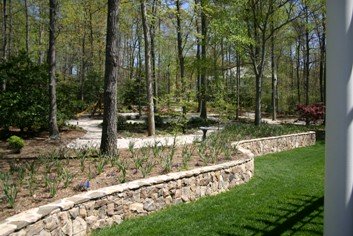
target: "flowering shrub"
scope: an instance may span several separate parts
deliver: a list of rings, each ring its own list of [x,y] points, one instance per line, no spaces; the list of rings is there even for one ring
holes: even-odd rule
[[[325,115],[325,105],[322,103],[314,103],[316,104],[305,105],[301,104],[297,105],[297,110],[299,114],[299,120],[307,121],[306,122],[306,124],[313,123],[317,123],[318,120],[320,120],[324,119]]]

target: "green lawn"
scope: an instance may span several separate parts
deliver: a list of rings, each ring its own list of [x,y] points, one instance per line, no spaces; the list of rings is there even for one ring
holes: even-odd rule
[[[193,203],[174,206],[148,216],[125,221],[121,225],[96,232],[92,235],[272,235],[322,235],[323,231],[324,160],[324,144],[321,142],[314,146],[257,158],[255,164],[255,176],[249,183],[236,187],[228,192],[216,196],[203,198]]]

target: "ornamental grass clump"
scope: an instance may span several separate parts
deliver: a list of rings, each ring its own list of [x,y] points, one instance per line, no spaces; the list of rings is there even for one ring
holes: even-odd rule
[[[73,175],[68,168],[63,168],[62,174],[61,177],[62,180],[64,185],[64,188],[66,188],[71,184],[74,177],[74,173]]]
[[[139,168],[143,177],[144,178],[149,175],[152,171],[156,164],[156,163],[153,158],[150,157],[150,149],[149,147],[145,147],[140,149],[141,156],[140,160],[141,160],[140,166]]]
[[[118,177],[118,181],[121,183],[125,183],[126,181],[126,177],[128,166],[128,164],[126,160],[119,160],[118,158],[118,160],[114,162],[114,164],[118,170],[118,171],[120,174]]]
[[[153,156],[156,160],[160,159],[163,151],[165,147],[163,146],[162,142],[158,141],[155,141],[153,145],[151,146],[152,150]]]
[[[207,154],[207,143],[204,141],[200,142],[197,146],[197,152],[201,161],[206,165],[209,163],[209,156]]]
[[[97,175],[99,175],[104,172],[104,168],[106,165],[108,161],[108,157],[103,157],[105,156],[101,157],[100,157],[98,161],[96,161],[95,165],[97,173]]]
[[[33,195],[35,190],[36,190],[37,185],[36,172],[36,162],[34,161],[30,161],[25,163],[26,173],[27,171],[28,175],[26,179],[26,183],[31,196]]]
[[[166,151],[165,155],[162,159],[163,172],[166,173],[170,172],[172,170],[173,164],[173,159],[176,152],[176,136],[174,136],[173,142],[172,146],[168,149]]]
[[[57,190],[60,182],[57,175],[53,174],[46,174],[44,178],[45,184],[45,186],[48,190],[51,198],[55,197],[56,193],[57,195]]]
[[[17,198],[18,188],[17,184],[18,185],[14,179],[12,179],[9,173],[0,173],[0,181],[2,184],[3,192],[7,202],[10,208],[14,208],[16,199]]]
[[[185,145],[182,150],[182,168],[185,170],[187,170],[189,165],[189,163],[193,154],[195,147],[192,145],[189,146]]]

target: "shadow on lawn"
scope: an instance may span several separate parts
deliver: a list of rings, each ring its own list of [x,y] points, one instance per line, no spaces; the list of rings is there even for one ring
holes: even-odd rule
[[[269,236],[286,234],[287,235],[291,235],[296,234],[300,235],[304,234],[309,235],[323,235],[323,211],[324,197],[317,197],[305,195],[299,197],[289,198],[287,202],[279,204],[273,208],[268,210],[268,212],[262,212],[257,214],[256,218],[247,218],[247,225],[240,226],[236,224],[233,224],[234,227],[243,229],[240,231],[247,231],[246,235],[264,235]],[[223,232],[218,232],[219,235],[238,235],[238,234]]]

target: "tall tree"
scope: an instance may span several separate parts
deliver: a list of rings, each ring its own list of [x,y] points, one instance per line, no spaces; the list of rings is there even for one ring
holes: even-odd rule
[[[307,4],[304,9],[305,13],[305,21],[306,25],[305,30],[305,38],[304,36],[305,42],[305,47],[304,56],[305,54],[304,61],[304,77],[305,97],[305,104],[308,105],[309,105],[310,101],[309,91],[310,91],[309,85],[310,79],[310,63],[311,65],[310,58],[310,41],[309,22],[309,10]]]
[[[201,58],[201,41],[200,37],[197,36],[196,39],[196,53],[197,71],[196,87],[196,91],[198,103],[198,107],[197,112],[201,112],[201,70],[200,66]],[[201,35],[200,18],[200,0],[195,0],[195,5],[194,9],[196,16],[196,23],[195,21],[196,27],[196,31],[197,35]]]
[[[151,61],[151,54],[150,33],[149,26],[147,20],[147,14],[146,1],[144,0],[140,0],[141,14],[143,30],[144,35],[145,51],[145,73],[147,85],[148,113],[148,135],[151,136],[155,135],[155,123],[154,115],[153,82],[152,74]]]
[[[277,118],[277,96],[278,92],[277,87],[278,80],[277,75],[277,69],[275,51],[275,36],[276,35],[272,34],[271,39],[271,71],[272,91],[272,97],[271,101],[272,105],[272,120],[276,120]],[[273,31],[274,25],[273,19],[271,22],[271,31]]]
[[[7,15],[7,4],[6,6],[7,1],[5,0],[3,0],[3,12],[2,29],[2,41],[3,39],[2,46],[2,51],[3,55],[2,56],[3,60],[6,60],[7,56]],[[7,81],[3,80],[1,86],[1,90],[4,91],[6,90],[6,82]]]
[[[12,56],[13,44],[13,40],[14,36],[13,31],[14,25],[13,18],[13,5],[12,0],[8,0],[8,17],[9,25],[8,36],[7,45],[8,43],[7,50],[7,56],[10,57]]]
[[[39,25],[38,34],[38,64],[43,64],[44,60],[44,54],[42,46],[43,44],[43,36],[44,32],[43,21],[40,17],[38,21]],[[42,11],[43,11],[41,7],[38,8],[39,14],[38,14],[41,18],[41,15]]]
[[[208,0],[200,0],[201,14],[201,33],[202,37],[201,44],[201,58],[203,66],[201,70],[200,81],[200,95],[201,99],[200,116],[203,119],[207,119],[207,85],[206,72],[206,68],[207,52],[206,54],[207,46],[207,24],[206,5],[206,1]]]
[[[255,100],[255,125],[260,125],[261,121],[263,78],[266,63],[267,47],[268,42],[276,32],[283,28],[283,27],[296,19],[300,13],[294,15],[294,9],[296,2],[288,0],[267,0],[265,1],[249,0],[245,17],[247,25],[249,39],[252,38],[253,42],[248,48],[248,54],[250,55],[250,59],[255,76],[255,89],[256,93]],[[285,16],[270,30],[270,23],[275,14],[285,8]]]
[[[182,94],[185,94],[185,62],[183,52],[183,41],[182,36],[181,17],[181,6],[182,4],[180,0],[175,0],[176,10],[177,31],[177,38],[178,58],[180,75],[181,88]],[[186,108],[185,104],[182,108],[182,111],[185,116],[186,113]]]
[[[27,54],[29,54],[29,13],[28,0],[24,0],[25,14],[25,29],[26,33],[25,42],[25,46]]]
[[[154,88],[153,92],[154,96],[154,110],[157,111],[157,106],[158,86],[158,81],[156,73],[156,48],[155,41],[156,31],[157,25],[159,21],[157,18],[157,13],[159,4],[159,0],[153,0],[152,5],[152,20],[150,30],[150,41],[151,59],[151,63],[152,69],[151,74],[153,82]]]
[[[59,139],[59,131],[57,123],[57,109],[56,86],[56,57],[55,40],[56,28],[57,6],[57,0],[49,0],[50,17],[49,30],[49,46],[48,55],[49,73],[50,77],[49,86],[50,110],[49,119],[49,133],[51,139]]]
[[[106,43],[105,75],[104,86],[104,103],[103,126],[100,150],[102,154],[112,155],[116,155],[117,151],[117,82],[118,66],[119,62],[117,46],[118,42],[118,28],[119,0],[108,0],[107,28]]]
[[[319,30],[318,29],[318,33],[320,45],[320,62],[319,73],[320,91],[320,101],[324,103],[326,102],[325,92],[326,90],[326,21],[326,17],[324,13],[322,13],[321,18],[322,31],[321,34]]]

